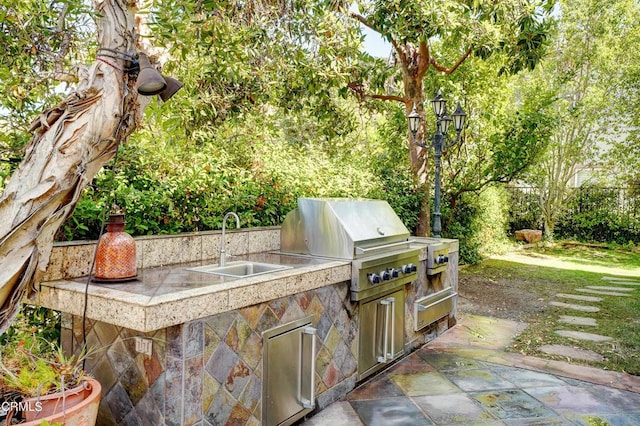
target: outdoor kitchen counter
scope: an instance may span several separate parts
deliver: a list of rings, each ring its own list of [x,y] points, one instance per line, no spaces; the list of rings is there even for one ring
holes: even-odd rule
[[[351,263],[347,261],[293,256],[269,252],[235,257],[229,261],[246,260],[292,266],[288,269],[244,278],[223,277],[212,274],[190,271],[186,268],[215,263],[211,261],[194,262],[142,269],[138,269],[137,280],[125,283],[102,284],[92,283],[87,286],[87,278],[43,282],[31,303],[78,316],[83,316],[85,293],[87,287],[87,317],[97,320],[143,332],[148,332],[252,305],[277,299],[298,293],[351,280]]]

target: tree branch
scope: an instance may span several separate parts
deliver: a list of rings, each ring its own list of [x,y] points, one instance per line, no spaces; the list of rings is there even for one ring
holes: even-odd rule
[[[447,75],[449,75],[455,71],[470,55],[473,49],[471,46],[465,53],[451,68],[447,68],[442,65],[438,63],[434,57],[429,57],[429,63],[434,66],[437,70]]]
[[[389,36],[390,41],[392,45],[400,57],[402,62],[406,62],[406,49],[403,48],[392,35],[386,34],[379,28],[377,27],[366,18],[363,16],[355,12],[350,12],[349,16],[356,20],[366,27],[374,31],[383,36]]]
[[[411,102],[411,100],[400,96],[394,95],[385,95],[366,93],[363,83],[351,82],[347,84],[348,88],[355,92],[360,99],[361,100],[367,97],[369,98],[385,100],[389,100],[401,102],[407,105]]]
[[[406,105],[412,102],[408,99],[400,96],[390,95],[367,94],[365,94],[365,95],[365,96],[376,99],[387,100],[391,100],[401,102],[405,104]]]

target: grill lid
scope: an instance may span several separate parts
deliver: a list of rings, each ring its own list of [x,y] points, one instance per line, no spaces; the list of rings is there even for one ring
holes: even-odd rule
[[[299,198],[297,208],[287,214],[281,229],[281,251],[347,259],[352,259],[367,254],[367,251],[379,247],[407,241],[410,233],[388,203],[384,200],[337,198]]]

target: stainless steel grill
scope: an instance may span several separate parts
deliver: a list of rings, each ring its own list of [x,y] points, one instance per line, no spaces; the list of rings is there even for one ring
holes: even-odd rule
[[[281,248],[283,252],[352,260],[352,278],[351,282],[352,300],[360,300],[416,279],[419,249],[411,248],[410,233],[400,219],[386,201],[369,199],[323,198],[299,198],[297,207],[286,216],[281,229]]]
[[[281,251],[345,259],[353,259],[372,255],[381,252],[406,248],[409,246],[409,232],[400,219],[386,201],[367,199],[325,198],[299,198],[298,208],[288,213],[283,223],[281,233]]]
[[[298,207],[287,215],[281,229],[281,250],[285,252],[350,260],[352,264],[350,300],[359,302],[360,329],[359,334],[358,377],[359,381],[377,371],[403,354],[405,341],[405,285],[417,279],[417,269],[420,248],[412,248],[412,243],[409,239],[410,233],[386,201],[365,199],[314,199],[304,198],[298,200]]]

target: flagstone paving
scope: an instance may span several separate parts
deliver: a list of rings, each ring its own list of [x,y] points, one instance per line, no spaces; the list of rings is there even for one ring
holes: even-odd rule
[[[457,325],[385,371],[362,384],[340,401],[332,404],[303,422],[304,426],[423,425],[605,425],[640,425],[640,377],[557,361],[508,353],[503,350],[524,327],[523,323],[493,318],[459,315]],[[577,351],[569,353],[557,353],[568,358],[578,358],[589,354]]]
[[[531,424],[542,425],[579,424],[640,425],[640,377],[579,366],[560,361],[546,360],[501,352],[510,340],[524,328],[522,323],[491,318],[471,316],[462,318],[458,325],[378,376],[361,385],[345,397],[304,422],[304,425],[358,426],[367,425],[520,425]],[[640,281],[604,276],[603,280],[613,285],[577,287],[577,292],[620,297],[629,296],[636,288],[617,286],[640,286]],[[539,348],[541,352],[570,359],[600,362],[606,359],[598,353],[565,345],[544,345]],[[556,334],[567,338],[600,342],[614,340],[608,336],[572,330],[555,330]],[[558,321],[569,325],[598,328],[596,318],[561,315]],[[552,300],[550,306],[588,313],[600,312],[600,307]],[[557,298],[596,304],[603,301],[602,297],[563,293],[557,293]]]

